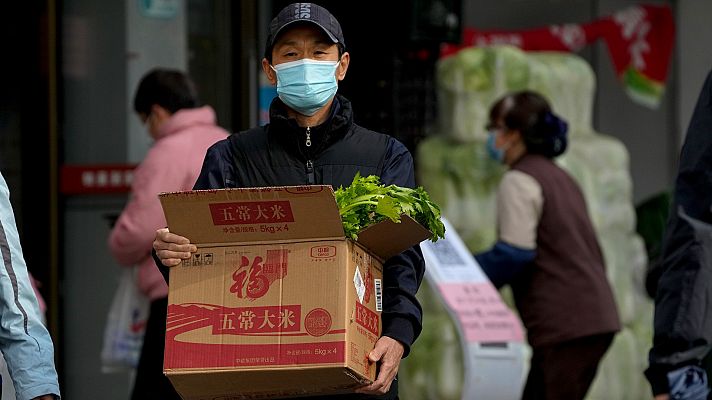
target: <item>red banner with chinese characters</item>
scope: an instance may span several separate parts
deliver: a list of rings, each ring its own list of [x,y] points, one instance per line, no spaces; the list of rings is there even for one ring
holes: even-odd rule
[[[61,169],[60,184],[60,190],[63,195],[71,195],[106,194],[126,193],[130,192],[131,186],[133,179],[133,171],[137,165],[121,164],[101,164],[99,165],[63,165]]]
[[[512,45],[528,51],[560,51],[575,52],[599,39],[604,39],[616,71],[628,94],[634,101],[652,108],[657,107],[661,100],[670,64],[674,42],[675,29],[673,16],[670,7],[666,5],[639,5],[622,10],[610,16],[604,17],[588,23],[556,25],[527,30],[510,32],[504,31],[483,31],[472,28],[464,28],[462,45],[444,45],[441,51],[441,57],[451,55],[464,48],[475,46]]]

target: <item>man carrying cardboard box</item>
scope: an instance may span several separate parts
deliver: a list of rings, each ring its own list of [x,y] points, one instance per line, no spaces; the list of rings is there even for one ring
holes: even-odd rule
[[[284,8],[270,23],[262,67],[267,79],[277,87],[278,97],[271,103],[269,124],[242,132],[218,143],[209,149],[200,175],[193,189],[205,189],[323,184],[328,184],[336,188],[349,185],[357,172],[364,176],[379,175],[383,183],[407,187],[415,187],[412,158],[405,146],[392,137],[368,130],[354,123],[351,104],[345,97],[336,94],[338,82],[345,78],[350,59],[339,22],[324,8],[311,3],[294,3]],[[378,363],[379,372],[375,381],[356,390],[357,394],[328,397],[344,399],[365,399],[369,398],[398,399],[396,376],[401,358],[408,354],[410,347],[421,331],[422,309],[415,296],[423,277],[425,267],[419,245],[387,260],[384,265],[384,290],[382,324],[382,335],[369,355],[371,362]],[[165,267],[176,266],[198,249],[188,239],[160,228],[157,232],[154,247],[157,257]]]

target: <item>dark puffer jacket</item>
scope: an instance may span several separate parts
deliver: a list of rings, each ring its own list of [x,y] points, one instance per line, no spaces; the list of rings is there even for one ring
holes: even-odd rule
[[[706,80],[689,125],[680,158],[680,163],[674,191],[674,201],[666,229],[662,250],[662,274],[658,281],[655,302],[654,333],[653,347],[649,355],[650,366],[646,372],[655,394],[668,392],[667,372],[685,365],[705,364],[709,371],[710,350],[712,346],[712,237],[712,71]]]
[[[285,106],[279,99],[275,99],[270,107],[270,124],[238,133],[214,145],[208,150],[201,173],[194,188],[204,189],[317,184],[329,184],[336,188],[350,185],[357,171],[363,176],[378,175],[383,183],[409,187],[415,186],[412,156],[404,145],[392,137],[368,130],[354,123],[351,102],[337,94],[327,121],[319,126],[304,128],[297,126],[296,121],[288,118]],[[384,267],[383,335],[396,339],[405,346],[405,356],[422,329],[422,309],[415,296],[423,278],[425,267],[420,247],[415,246],[387,260]],[[394,398],[398,394],[395,380],[386,399]]]

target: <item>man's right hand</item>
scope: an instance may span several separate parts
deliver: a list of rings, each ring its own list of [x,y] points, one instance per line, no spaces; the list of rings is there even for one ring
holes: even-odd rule
[[[172,233],[166,228],[161,228],[156,231],[156,236],[153,245],[154,250],[164,266],[171,267],[178,265],[185,259],[189,259],[192,253],[197,251],[197,247],[189,242],[190,240],[182,236]]]
[[[661,395],[656,395],[654,398],[654,400],[669,400],[670,398],[668,394],[659,394]]]

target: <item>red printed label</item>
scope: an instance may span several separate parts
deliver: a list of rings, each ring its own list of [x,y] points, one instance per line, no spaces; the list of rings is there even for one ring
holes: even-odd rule
[[[355,319],[358,324],[365,328],[373,334],[378,335],[379,320],[379,316],[374,312],[357,302],[356,305],[356,317]]]
[[[324,188],[323,186],[298,186],[294,187],[286,187],[285,190],[286,192],[294,194],[305,194],[316,193],[320,192],[325,189]]]
[[[318,337],[326,334],[331,330],[332,320],[330,313],[326,310],[322,308],[317,308],[312,310],[306,315],[304,323],[306,331],[312,336]]]
[[[198,343],[182,340],[176,337],[186,333],[211,327],[214,335],[243,335],[293,337],[295,341],[300,337],[307,337],[308,333],[300,331],[301,307],[297,305],[246,307],[233,308],[201,303],[188,303],[168,305],[165,360],[164,364],[165,368],[243,367],[256,366],[339,363],[345,361],[345,342],[339,340],[314,343],[231,344],[227,343]],[[335,329],[326,333],[337,335],[345,334],[345,329]]]
[[[367,303],[369,302],[373,291],[374,285],[374,280],[373,275],[370,266],[366,268],[365,286],[366,285],[364,296],[364,302]]]
[[[328,246],[316,246],[312,247],[310,252],[312,258],[328,258],[335,257],[336,253],[336,246],[326,245]]]
[[[215,203],[209,205],[214,225],[229,225],[294,222],[294,218],[290,203],[289,201],[260,201],[258,202]]]
[[[240,335],[266,333],[300,332],[301,310],[301,306],[297,305],[285,305],[283,306],[241,307],[235,308],[224,308],[220,314],[214,315],[218,319],[213,321],[213,334],[227,334]]]
[[[288,249],[266,250],[266,260],[261,256],[256,256],[252,258],[242,255],[240,265],[237,270],[233,272],[232,277],[234,282],[230,288],[230,292],[235,294],[238,298],[248,298],[255,299],[263,296],[267,293],[272,282],[284,278],[287,274],[287,265]]]
[[[318,364],[326,364],[343,363],[345,359],[345,342],[341,341],[314,343],[279,344],[261,345],[217,344],[189,343],[175,340],[171,337],[167,337],[164,368],[170,369],[193,368],[241,367]]]
[[[272,336],[308,336],[307,332],[301,332],[301,305],[239,307],[233,308],[201,303],[186,303],[181,305],[173,304],[169,305],[166,327],[167,331],[167,336],[174,337],[187,332],[195,331],[210,327],[215,335],[226,334]],[[344,334],[346,329],[330,329],[327,334]]]

